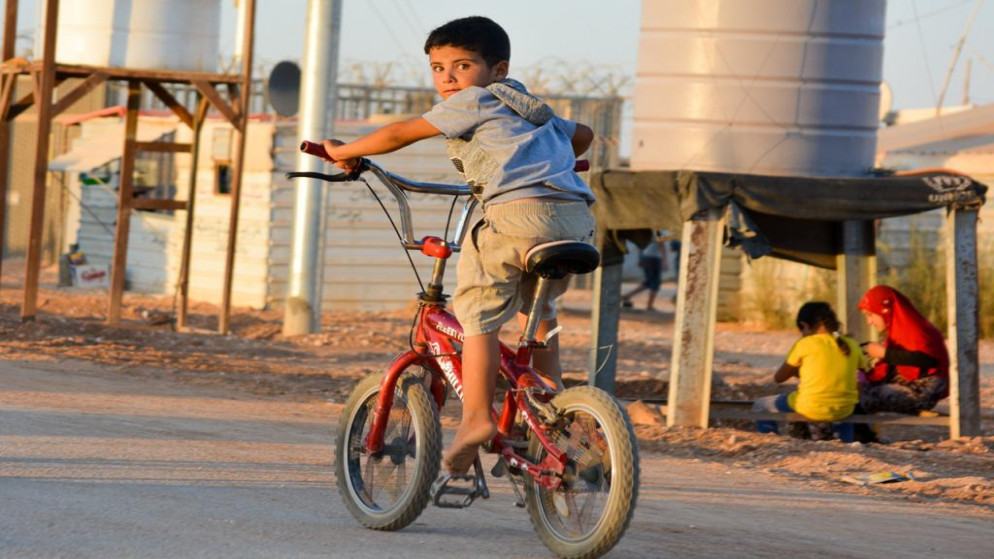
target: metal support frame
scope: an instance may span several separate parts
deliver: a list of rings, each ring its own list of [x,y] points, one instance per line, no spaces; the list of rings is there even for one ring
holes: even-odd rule
[[[856,340],[864,341],[872,339],[875,333],[861,317],[857,305],[862,296],[876,281],[875,231],[873,221],[842,221],[840,234],[842,246],[836,258],[837,266],[837,315],[845,330]]]
[[[954,210],[947,213],[944,238],[947,267],[948,343],[950,354],[950,437],[955,438],[981,435],[978,344],[979,328],[979,289],[977,259],[977,210]]]
[[[711,209],[684,223],[672,361],[666,410],[668,425],[707,426],[711,407],[710,396],[721,254],[722,222],[720,209]],[[979,326],[979,289],[977,259],[977,210],[950,209],[946,219],[944,239],[947,258],[948,345],[950,352],[950,416],[933,419],[909,418],[905,423],[948,425],[952,439],[981,434],[978,348]],[[857,339],[869,339],[871,333],[857,311],[858,298],[876,281],[875,229],[873,221],[848,221],[841,224],[838,263],[838,287],[840,318]],[[616,370],[621,265],[598,269],[595,279],[591,326],[590,383],[613,392]]]
[[[615,390],[618,348],[618,331],[621,302],[621,288],[623,265],[619,264],[599,267],[594,273],[593,291],[595,295],[592,305],[591,328],[591,342],[589,357],[589,370],[591,371],[588,383],[613,394]]]
[[[710,209],[685,222],[683,228],[672,361],[669,383],[667,425],[708,426],[713,362],[714,335],[716,319],[723,231],[721,213],[719,209]]]
[[[241,185],[251,88],[252,50],[256,0],[244,0],[246,53],[243,57],[242,73],[238,75],[56,64],[54,60],[58,25],[59,0],[45,0],[45,34],[42,61],[17,67],[5,66],[0,70],[0,216],[0,247],[3,240],[3,219],[6,209],[7,172],[9,167],[9,122],[34,104],[38,106],[38,131],[23,305],[21,311],[22,320],[33,320],[36,314],[43,231],[50,130],[53,118],[106,81],[127,81],[129,90],[118,200],[118,215],[107,322],[112,325],[119,323],[125,278],[130,214],[133,209],[187,210],[187,219],[179,283],[181,290],[180,324],[185,323],[190,252],[200,133],[208,109],[212,107],[230,122],[238,135],[232,168],[232,204],[219,331],[227,333]],[[159,200],[135,200],[132,187],[135,154],[141,150],[178,153],[189,152],[192,157],[189,201]],[[190,144],[137,141],[137,128],[143,84],[165,103],[181,121],[192,128],[195,136]],[[162,85],[166,84],[193,84],[200,96],[197,114],[192,116]],[[3,49],[4,61],[13,57],[18,0],[6,0]],[[12,103],[13,87],[18,75],[31,75],[35,90]],[[56,102],[52,102],[54,87],[68,78],[81,78],[82,82]],[[216,88],[222,84],[227,85],[230,102]]]

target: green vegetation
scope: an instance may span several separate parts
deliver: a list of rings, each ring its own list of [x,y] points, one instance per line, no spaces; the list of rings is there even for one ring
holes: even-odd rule
[[[821,300],[837,306],[835,271],[800,265],[772,258],[761,258],[750,263],[748,289],[743,299],[744,317],[768,329],[789,329],[794,327],[793,320],[796,309],[806,301]],[[947,327],[946,258],[940,242],[941,232],[922,230],[912,222],[906,259],[898,256],[896,249],[882,243],[878,244],[878,260],[881,266],[877,282],[893,286],[906,294],[920,311],[944,333]],[[981,339],[994,339],[994,240],[990,240],[978,246],[979,310],[979,327]]]

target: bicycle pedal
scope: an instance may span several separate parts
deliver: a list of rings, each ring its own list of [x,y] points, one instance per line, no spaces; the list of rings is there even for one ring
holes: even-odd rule
[[[441,508],[465,508],[471,505],[474,500],[480,496],[474,475],[445,474],[439,477],[431,486],[430,495],[433,504]],[[472,485],[466,486],[452,485],[453,482],[467,482]]]
[[[488,499],[490,496],[483,473],[481,460],[477,457],[474,463],[474,474],[443,474],[433,483],[430,489],[430,496],[433,504],[441,508],[465,508],[469,506],[478,498]],[[470,486],[451,485],[452,482],[469,482]]]

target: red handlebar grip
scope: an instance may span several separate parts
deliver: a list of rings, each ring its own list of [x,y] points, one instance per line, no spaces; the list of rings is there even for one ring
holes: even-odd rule
[[[590,165],[589,160],[577,160],[574,167],[574,172],[585,172],[590,169]]]
[[[324,148],[322,144],[305,140],[300,143],[300,151],[330,161],[331,159]]]

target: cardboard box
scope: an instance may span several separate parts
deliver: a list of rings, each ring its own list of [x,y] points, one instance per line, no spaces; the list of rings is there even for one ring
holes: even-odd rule
[[[93,288],[109,288],[109,265],[103,265],[81,264],[72,267],[73,275],[73,284],[78,287]]]

